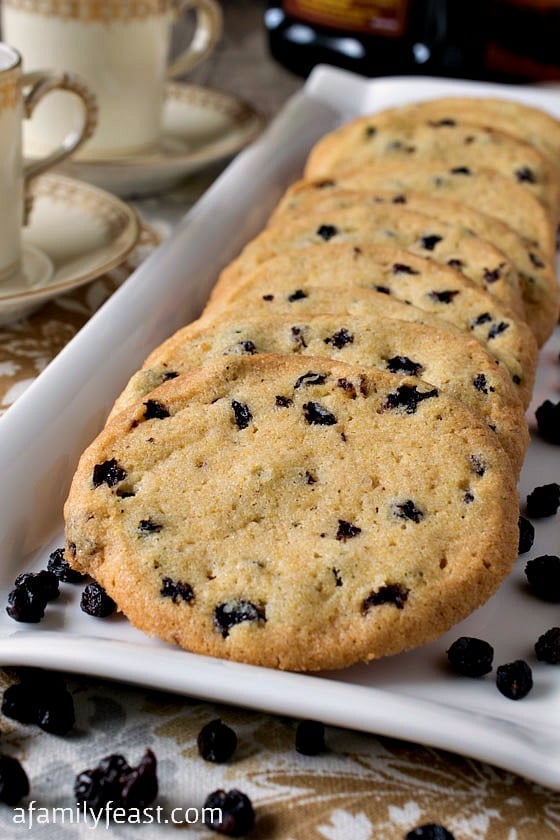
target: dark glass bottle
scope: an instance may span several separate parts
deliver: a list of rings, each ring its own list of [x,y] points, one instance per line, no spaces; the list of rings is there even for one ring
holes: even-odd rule
[[[485,62],[488,74],[493,77],[516,81],[528,82],[546,80],[560,80],[560,0],[492,0],[490,13]]]
[[[264,16],[271,54],[276,60],[295,73],[305,77],[317,63],[333,64],[370,77],[389,75],[434,75],[473,78],[484,78],[484,60],[489,9],[489,0],[359,0],[271,0]]]

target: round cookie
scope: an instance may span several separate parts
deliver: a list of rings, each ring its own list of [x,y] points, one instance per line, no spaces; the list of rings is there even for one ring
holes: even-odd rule
[[[303,313],[321,312],[342,313],[350,311],[362,314],[373,311],[403,320],[424,321],[427,313],[434,315],[476,338],[508,371],[524,405],[530,402],[538,351],[535,339],[529,327],[484,291],[467,282],[461,274],[450,268],[390,246],[372,246],[329,243],[286,252],[266,261],[255,271],[234,282],[215,287],[203,315],[207,318],[220,317],[226,306],[235,318],[266,313],[286,313],[298,317]],[[394,305],[401,301],[412,305],[401,305],[396,314]]]
[[[487,423],[509,455],[516,475],[520,472],[529,438],[523,407],[512,387],[510,378],[476,340],[463,333],[458,335],[423,324],[399,321],[380,315],[361,318],[355,315],[312,315],[297,321],[287,315],[235,319],[226,311],[210,323],[203,318],[181,329],[149,355],[141,370],[134,375],[117,401],[108,421],[134,401],[146,400],[151,391],[168,380],[219,357],[234,354],[240,355],[270,354],[323,356],[351,364],[374,367],[402,375],[419,377],[437,387],[441,392],[461,401]]]
[[[502,251],[517,269],[519,275],[524,309],[527,321],[534,333],[540,347],[550,336],[558,321],[559,311],[559,291],[554,267],[541,251],[503,222],[456,201],[434,197],[429,194],[410,191],[364,190],[340,188],[335,181],[314,180],[297,182],[289,188],[270,219],[270,224],[280,224],[282,219],[289,219],[320,210],[328,212],[358,205],[394,204],[457,224],[461,224]]]
[[[369,207],[351,207],[329,212],[318,212],[267,228],[247,244],[239,256],[222,271],[216,287],[219,291],[270,258],[284,251],[316,244],[328,245],[343,242],[359,245],[367,244],[394,245],[442,264],[457,267],[461,273],[508,307],[521,319],[525,318],[518,273],[503,253],[462,226],[456,225],[395,205],[380,205]]]
[[[335,181],[339,187],[364,190],[393,190],[400,192],[411,190],[429,194],[436,198],[452,199],[498,219],[511,227],[525,239],[542,250],[550,264],[554,266],[556,257],[556,228],[549,215],[538,201],[524,189],[493,170],[472,165],[465,171],[457,172],[443,161],[423,161],[421,166],[413,161],[404,158],[397,161],[383,161],[322,179],[325,184]]]
[[[489,598],[512,568],[518,549],[518,500],[509,460],[490,429],[466,408],[418,380],[321,359],[266,355],[250,357],[227,357],[163,384],[146,404],[136,403],[107,426],[81,457],[65,507],[68,560],[73,567],[94,576],[133,624],[145,632],[198,653],[283,669],[310,670],[342,667],[412,648],[438,637]]]
[[[527,190],[538,199],[554,218],[558,218],[560,207],[560,183],[556,170],[535,147],[511,135],[489,127],[467,122],[456,117],[452,120],[427,117],[421,112],[402,106],[355,119],[323,136],[314,147],[309,155],[305,170],[306,178],[320,178],[372,163],[404,157],[421,167],[424,160],[444,160],[449,167],[459,171],[474,165],[493,169]]]
[[[406,106],[408,112],[414,118],[420,115],[449,121],[455,118],[481,124],[490,125],[495,129],[511,134],[534,146],[544,155],[560,174],[560,121],[544,110],[519,101],[492,97],[446,97],[433,100],[427,100]]]

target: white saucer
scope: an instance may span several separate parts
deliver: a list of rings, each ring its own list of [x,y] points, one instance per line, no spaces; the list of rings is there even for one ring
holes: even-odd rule
[[[47,254],[28,243],[22,243],[21,268],[17,274],[0,282],[0,324],[3,315],[2,302],[30,291],[44,288],[50,281],[54,272],[54,266]]]
[[[88,184],[53,173],[38,177],[33,184],[34,201],[29,224],[23,231],[23,271],[0,290],[0,326],[30,314],[52,297],[62,294],[91,280],[122,262],[138,241],[139,225],[135,211],[116,197]]]
[[[159,147],[151,153],[140,153],[127,156],[94,160],[70,160],[59,166],[59,171],[96,185],[123,197],[144,196],[171,188],[193,173],[211,164],[231,156],[250,143],[262,130],[265,121],[249,105],[228,94],[196,85],[169,83],[166,88],[162,138]]]

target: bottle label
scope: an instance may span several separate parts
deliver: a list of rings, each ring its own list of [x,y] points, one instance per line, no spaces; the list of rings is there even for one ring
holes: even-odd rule
[[[354,0],[286,0],[282,3],[285,13],[303,21],[349,32],[357,32],[394,37],[401,37],[405,30],[409,0]]]

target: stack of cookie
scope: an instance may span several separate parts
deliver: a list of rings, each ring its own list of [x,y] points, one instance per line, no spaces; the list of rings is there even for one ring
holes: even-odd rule
[[[191,651],[294,671],[336,668],[398,652],[433,640],[486,601],[508,573],[517,555],[519,534],[516,483],[529,439],[524,413],[530,399],[538,352],[558,321],[558,296],[555,272],[555,231],[560,212],[560,122],[528,106],[497,100],[445,99],[393,109],[355,120],[323,138],[310,153],[304,179],[288,188],[266,227],[222,273],[202,316],[155,349],[118,398],[104,430],[82,456],[65,509],[68,562],[97,579],[135,626]]]

